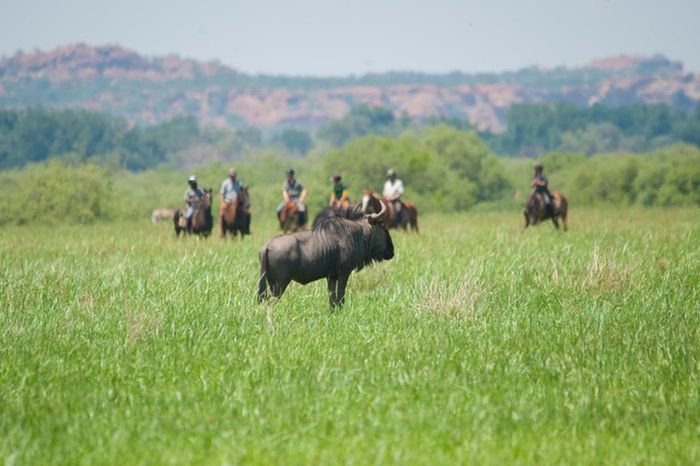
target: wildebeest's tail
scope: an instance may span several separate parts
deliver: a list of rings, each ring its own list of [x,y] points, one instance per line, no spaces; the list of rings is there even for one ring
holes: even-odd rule
[[[268,254],[268,250],[265,245],[261,250],[259,255],[260,263],[260,275],[258,287],[258,302],[260,302],[267,297],[267,291],[269,268]]]

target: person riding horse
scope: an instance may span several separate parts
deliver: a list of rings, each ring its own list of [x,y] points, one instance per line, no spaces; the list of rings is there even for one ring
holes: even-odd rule
[[[192,216],[200,206],[200,205],[204,198],[205,194],[203,190],[198,187],[196,176],[192,175],[188,179],[189,187],[185,193],[184,197],[187,207],[185,214],[187,225],[187,232],[191,231],[192,225]]]
[[[540,195],[544,201],[546,208],[551,212],[553,207],[553,203],[552,196],[548,188],[548,181],[547,177],[543,173],[543,165],[540,163],[536,163],[534,167],[535,173],[531,183],[535,193]]]
[[[348,196],[347,185],[341,182],[341,175],[337,173],[332,177],[333,185],[330,196],[329,205],[331,207],[348,207],[350,202]]]
[[[392,222],[394,224],[398,223],[399,216],[404,206],[403,202],[401,201],[401,197],[404,192],[404,188],[402,180],[398,178],[395,171],[391,168],[386,171],[387,180],[384,185],[383,194],[384,200],[390,203],[393,209]]]
[[[287,179],[283,186],[282,196],[284,200],[277,207],[276,212],[278,219],[285,204],[291,200],[295,202],[299,211],[300,220],[300,224],[305,225],[307,218],[307,214],[304,202],[308,192],[304,186],[296,179],[294,170],[290,168],[286,173]]]
[[[228,176],[222,183],[220,190],[220,209],[219,213],[221,230],[219,235],[224,238],[226,226],[224,218],[226,214],[227,208],[233,204],[238,202],[240,193],[244,189],[242,182],[237,179],[237,172],[233,167],[228,169]],[[234,213],[237,209],[237,206],[235,206]]]

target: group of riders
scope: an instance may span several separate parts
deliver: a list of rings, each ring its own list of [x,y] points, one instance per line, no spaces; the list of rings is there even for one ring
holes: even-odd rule
[[[299,213],[301,226],[307,223],[307,210],[305,202],[308,192],[302,183],[296,179],[294,170],[290,169],[286,171],[287,178],[282,187],[282,195],[283,199],[276,208],[276,213],[279,218],[284,205],[290,201],[295,203]],[[382,194],[384,200],[392,206],[394,220],[400,215],[405,206],[401,198],[404,193],[404,185],[394,169],[390,168],[387,172]],[[220,204],[222,213],[227,204],[236,202],[245,185],[237,178],[237,170],[231,167],[228,171],[228,177],[222,182],[220,190]],[[198,186],[196,177],[192,175],[188,180],[189,187],[186,192],[184,198],[187,208],[185,213],[188,229],[191,224],[192,214],[201,206],[206,193]],[[535,194],[541,196],[547,210],[551,211],[553,207],[553,199],[548,187],[548,179],[543,175],[543,165],[537,162],[531,185]],[[336,173],[331,179],[333,183],[330,194],[329,207],[347,207],[350,202],[348,194],[348,186],[343,182],[340,174]]]

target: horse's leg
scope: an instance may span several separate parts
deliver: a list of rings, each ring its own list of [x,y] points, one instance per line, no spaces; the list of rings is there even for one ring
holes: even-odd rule
[[[327,281],[327,285],[329,297],[329,303],[330,307],[334,307],[336,304],[337,294],[337,290],[338,278],[336,277],[328,276]]]
[[[552,221],[554,225],[557,230],[559,229],[559,225],[557,216],[552,216]]]
[[[523,229],[523,230],[527,228],[530,224],[530,218],[527,212],[524,212],[525,222]]]
[[[417,212],[415,212],[411,215],[410,216],[410,221],[412,229],[415,233],[419,233],[419,230],[417,220]]]

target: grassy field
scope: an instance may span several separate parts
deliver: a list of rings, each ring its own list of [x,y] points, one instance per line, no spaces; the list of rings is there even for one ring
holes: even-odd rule
[[[0,457],[7,464],[369,464],[537,464],[699,464],[700,453],[700,210],[575,211],[568,234],[555,232],[549,224],[521,234],[519,212],[427,217],[420,236],[395,233],[396,258],[351,276],[345,308],[330,312],[323,281],[304,287],[294,284],[279,302],[255,305],[258,247],[275,233],[272,224],[254,224],[254,237],[243,242],[175,240],[168,225],[107,224],[84,227],[31,227],[3,229],[0,238]]]

